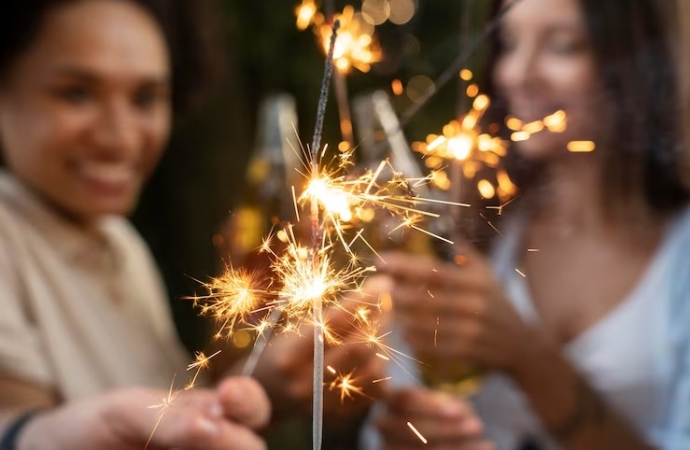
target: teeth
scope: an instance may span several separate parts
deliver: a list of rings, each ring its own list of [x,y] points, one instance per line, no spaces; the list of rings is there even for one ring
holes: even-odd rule
[[[124,164],[100,163],[88,162],[81,165],[81,171],[86,177],[96,179],[99,181],[107,183],[124,183],[130,181],[134,175],[132,167]]]

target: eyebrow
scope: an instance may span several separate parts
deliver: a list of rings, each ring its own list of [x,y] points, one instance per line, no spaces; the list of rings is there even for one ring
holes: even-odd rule
[[[55,68],[48,73],[52,76],[75,78],[89,82],[97,82],[102,78],[97,71],[77,66],[64,65]],[[159,75],[155,74],[142,74],[136,76],[141,79],[148,84],[165,85],[172,83],[169,73]]]

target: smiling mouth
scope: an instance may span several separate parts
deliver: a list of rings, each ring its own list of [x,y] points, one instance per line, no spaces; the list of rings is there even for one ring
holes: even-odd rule
[[[77,167],[78,174],[89,184],[89,186],[99,192],[107,194],[118,194],[127,191],[133,187],[137,179],[136,169],[130,164],[107,162],[88,161],[80,164]]]

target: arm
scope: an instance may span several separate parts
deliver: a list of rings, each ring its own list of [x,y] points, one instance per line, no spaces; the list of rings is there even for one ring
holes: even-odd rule
[[[654,448],[641,437],[613,411],[562,356],[556,347],[548,344],[544,339],[536,339],[524,347],[529,350],[509,372],[522,390],[552,437],[568,450],[601,450],[617,448],[624,448],[628,450],[650,450]]]
[[[501,285],[495,279],[490,266],[484,258],[468,249],[468,263],[462,267],[396,254],[386,256],[387,265],[383,268],[395,278],[395,285],[392,294],[397,316],[409,344],[417,354],[435,354],[449,360],[469,362],[483,368],[501,371],[511,376],[526,395],[536,413],[555,439],[567,450],[606,450],[621,448],[628,450],[647,450],[653,448],[615,413],[560,354],[560,348],[540,331],[524,323],[505,296]]]
[[[56,404],[55,397],[49,390],[33,384],[6,377],[0,376],[0,436],[4,435],[5,431],[16,418],[25,412],[36,409],[48,409]]]

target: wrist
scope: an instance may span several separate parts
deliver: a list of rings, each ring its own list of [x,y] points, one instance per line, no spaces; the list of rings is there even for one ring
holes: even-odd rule
[[[506,372],[519,385],[524,387],[538,381],[545,373],[547,374],[552,370],[548,367],[553,364],[556,360],[560,359],[560,351],[557,345],[539,330],[534,328],[529,328],[522,340],[522,350],[515,359],[512,365],[507,368]]]
[[[41,412],[41,410],[30,410],[20,414],[8,424],[0,438],[0,450],[28,450],[33,447],[27,442],[29,437],[35,433],[27,433],[27,429],[30,429]]]

